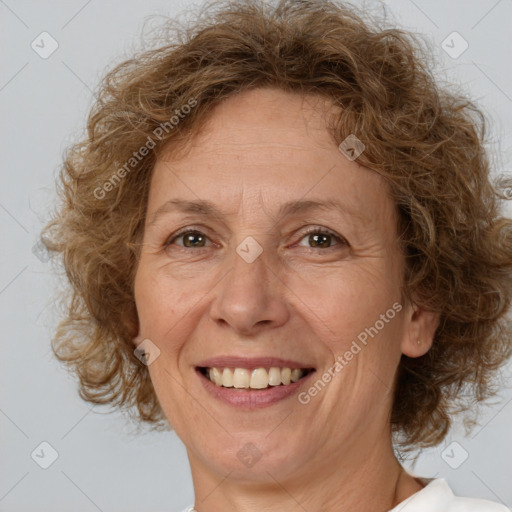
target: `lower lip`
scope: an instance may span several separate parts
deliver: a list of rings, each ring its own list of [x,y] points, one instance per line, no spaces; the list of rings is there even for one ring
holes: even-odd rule
[[[287,398],[298,391],[298,389],[316,372],[312,371],[309,374],[297,381],[288,385],[283,385],[275,386],[259,390],[230,388],[216,385],[198,370],[196,371],[206,390],[216,398],[234,407],[249,409],[260,408],[269,406]]]

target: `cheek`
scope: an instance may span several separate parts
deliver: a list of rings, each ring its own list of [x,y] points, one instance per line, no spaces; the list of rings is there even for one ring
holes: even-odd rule
[[[146,265],[141,264],[137,273],[135,280],[135,299],[141,327],[142,334],[157,333],[163,329],[175,323],[177,318],[183,318],[190,307],[191,298],[182,290],[186,289],[182,283],[174,281],[161,272]]]
[[[329,342],[332,349],[342,348],[359,334],[379,321],[378,328],[381,325],[380,315],[385,314],[400,297],[398,286],[390,279],[382,269],[377,270],[347,265],[346,269],[338,269],[309,275],[307,279],[302,277],[289,285],[299,299],[297,306],[307,318],[308,323],[315,325],[319,337]],[[385,317],[388,321],[382,331],[389,331],[393,320]],[[393,309],[392,316],[397,319]]]
[[[199,275],[193,278],[181,280],[177,280],[157,269],[141,265],[135,279],[135,298],[139,322],[139,338],[148,338],[156,344],[160,350],[161,359],[158,366],[165,361],[165,365],[175,369],[179,365],[180,355],[186,348],[186,341],[194,331],[205,311],[207,293],[213,286]]]

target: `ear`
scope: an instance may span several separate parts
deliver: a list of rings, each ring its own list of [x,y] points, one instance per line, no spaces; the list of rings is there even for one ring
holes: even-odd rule
[[[144,338],[139,333],[134,337],[133,337],[131,341],[134,349],[138,347],[140,345]]]
[[[402,341],[401,348],[403,354],[409,357],[416,358],[426,354],[432,345],[436,331],[440,321],[440,314],[422,308],[412,302],[410,302],[406,307],[404,312],[406,325],[405,335]]]

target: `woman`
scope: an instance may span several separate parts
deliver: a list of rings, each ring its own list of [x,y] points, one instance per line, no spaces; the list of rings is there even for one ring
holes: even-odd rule
[[[381,30],[364,21],[352,8],[329,2],[281,2],[277,7],[250,1],[219,4],[183,31],[182,38],[123,63],[107,75],[88,122],[88,138],[69,150],[62,173],[62,205],[46,231],[47,248],[60,252],[73,290],[68,317],[61,323],[54,341],[55,355],[77,371],[84,400],[137,408],[140,421],[175,430],[187,448],[195,491],[195,511],[204,512],[251,510],[506,511],[504,504],[454,496],[446,480],[421,478],[404,471],[393,449],[408,451],[438,445],[446,436],[454,413],[491,395],[490,377],[512,354],[510,325],[505,321],[512,294],[512,244],[507,232],[512,222],[501,215],[501,195],[493,186],[484,145],[484,119],[473,103],[438,87],[414,38],[398,29]]]

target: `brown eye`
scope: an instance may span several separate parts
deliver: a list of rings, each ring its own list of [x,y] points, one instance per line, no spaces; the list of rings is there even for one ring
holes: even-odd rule
[[[311,248],[315,248],[328,249],[335,245],[349,245],[344,239],[339,236],[328,230],[315,228],[304,235],[301,241],[307,239],[307,246]]]
[[[320,247],[324,248],[329,247],[331,246],[331,242],[333,237],[329,234],[322,233],[318,234],[310,234],[309,237],[309,242],[312,247]]]
[[[201,248],[206,246],[206,242],[208,239],[208,237],[199,231],[191,230],[184,232],[180,233],[175,236],[167,242],[166,241],[166,246],[173,244],[177,241],[181,239],[182,243],[176,243],[176,245],[181,246],[187,248]]]

